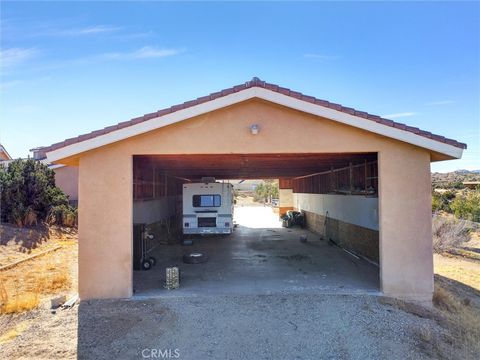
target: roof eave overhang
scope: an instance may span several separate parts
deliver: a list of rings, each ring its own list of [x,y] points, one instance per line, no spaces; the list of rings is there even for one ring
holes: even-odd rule
[[[48,162],[59,162],[63,159],[73,157],[85,152],[135,136],[139,135],[197,116],[251,99],[258,98],[304,112],[315,115],[357,128],[443,154],[453,159],[460,159],[464,149],[441,142],[407,131],[386,125],[317,104],[311,103],[260,87],[252,87],[196,105],[164,115],[102,135],[76,143],[71,144],[47,153]]]

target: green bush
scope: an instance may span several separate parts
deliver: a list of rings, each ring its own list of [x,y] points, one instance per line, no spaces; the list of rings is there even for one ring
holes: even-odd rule
[[[456,182],[451,182],[447,184],[447,188],[454,189],[464,189],[465,187],[465,185],[460,181],[454,181]]]
[[[50,209],[49,213],[47,217],[46,222],[51,225],[61,225],[71,227],[75,226],[77,223],[77,209],[67,205],[56,205]]]
[[[0,168],[0,189],[1,195],[0,212],[1,220],[7,222],[15,224],[19,226],[32,225],[40,221],[45,221],[49,215],[52,208],[61,207],[68,213],[68,211],[76,213],[74,209],[70,207],[68,198],[55,184],[54,172],[45,165],[38,161],[32,159],[24,160],[19,159],[10,163],[7,168]]]
[[[451,191],[447,191],[442,193],[436,192],[438,191],[433,191],[432,194],[432,211],[435,212],[440,211],[451,212],[450,205],[452,200],[455,199],[455,193]]]
[[[476,190],[467,193],[466,195],[458,196],[454,199],[450,205],[451,208],[456,217],[459,218],[476,222],[480,222],[480,190]]]

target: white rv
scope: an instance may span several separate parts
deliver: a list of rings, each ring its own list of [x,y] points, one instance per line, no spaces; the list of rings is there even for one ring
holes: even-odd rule
[[[213,181],[201,183],[192,183],[183,185],[183,234],[230,234],[233,230],[233,209],[234,205],[233,194],[233,185],[229,183],[221,183]]]

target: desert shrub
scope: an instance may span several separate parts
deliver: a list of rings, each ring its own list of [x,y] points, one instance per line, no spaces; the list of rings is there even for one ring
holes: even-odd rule
[[[456,182],[451,182],[447,184],[447,188],[452,189],[464,189],[465,187],[465,185],[460,181],[454,181]]]
[[[471,230],[469,225],[466,221],[435,215],[433,218],[432,226],[433,244],[433,248],[435,252],[440,253],[444,252],[450,249],[455,248],[470,240],[470,232]]]
[[[450,204],[455,198],[455,193],[452,191],[446,191],[442,193],[433,190],[432,195],[432,211],[435,212],[440,211],[451,212]]]
[[[46,222],[50,225],[61,225],[69,227],[75,226],[77,222],[77,209],[67,205],[56,205],[51,208],[47,217]]]
[[[29,226],[45,220],[53,207],[62,206],[67,209],[70,208],[68,197],[55,184],[54,172],[46,165],[38,161],[31,159],[23,160],[19,159],[10,163],[7,168],[0,168],[0,180],[1,204],[0,211],[1,220],[21,226],[25,225]]]
[[[480,222],[480,190],[476,190],[474,191],[469,191],[464,195],[458,196],[454,199],[450,205],[451,208],[456,217],[476,222]]]

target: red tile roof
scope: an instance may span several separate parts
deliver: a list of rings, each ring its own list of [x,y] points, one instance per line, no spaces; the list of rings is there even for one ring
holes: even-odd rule
[[[368,121],[372,121],[413,133],[430,139],[451,145],[462,149],[466,149],[467,145],[463,143],[413,127],[361,111],[351,108],[346,107],[310,96],[263,81],[255,76],[251,81],[225,89],[221,91],[173,106],[126,121],[108,127],[59,142],[44,148],[46,152],[56,150],[63,147],[102,135],[164,115],[203,103],[237,92],[254,87],[260,87],[304,101],[316,104],[359,117],[363,118]]]

